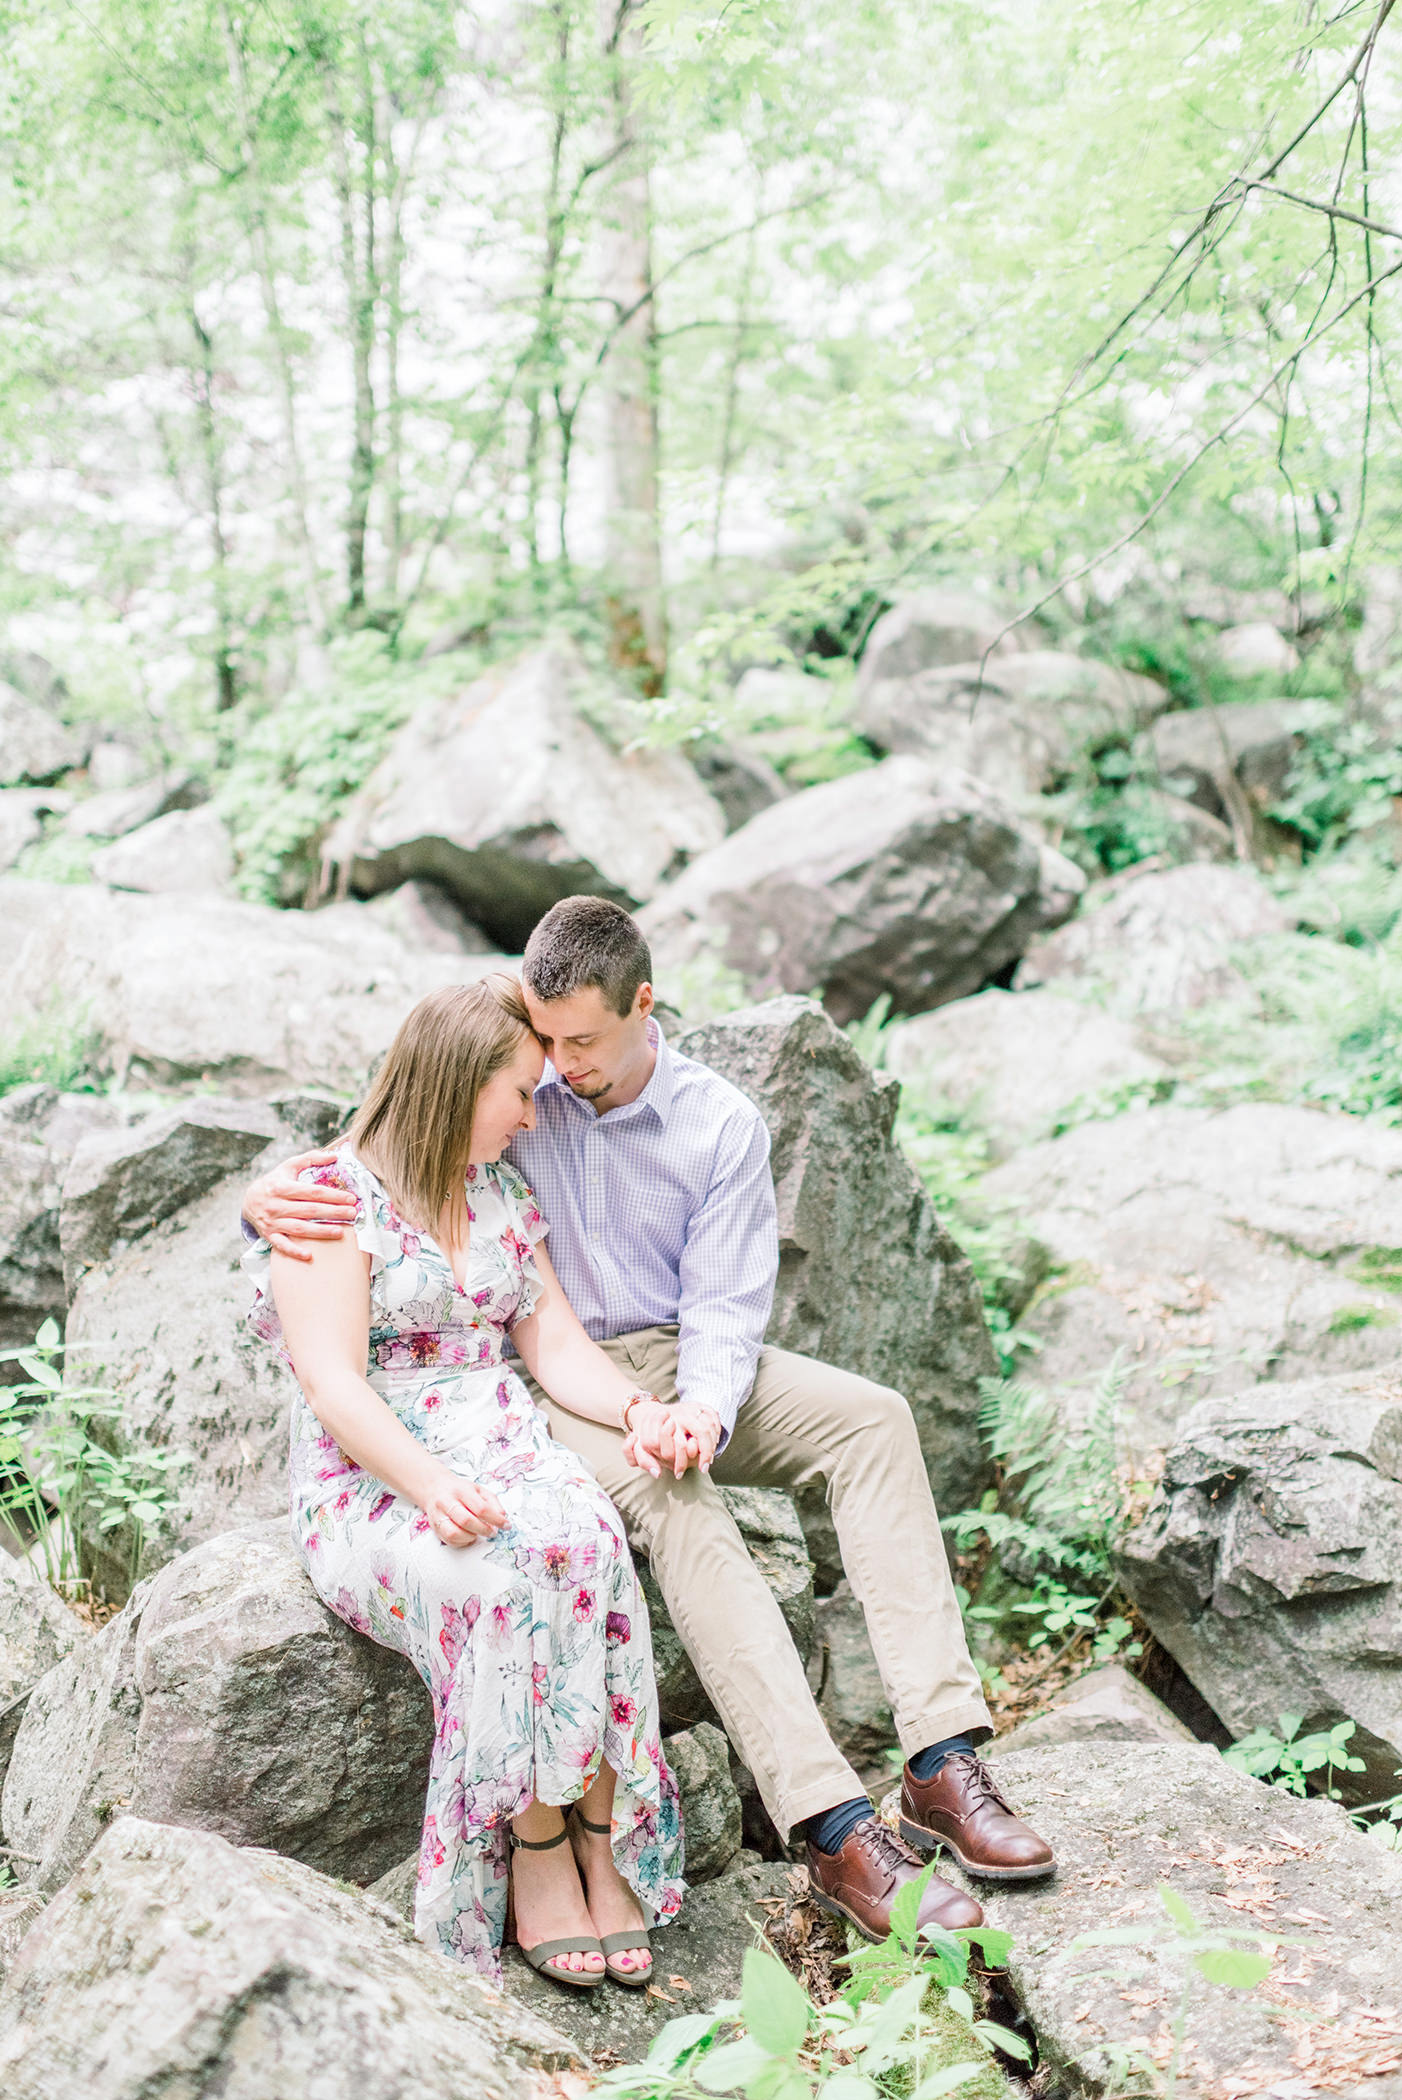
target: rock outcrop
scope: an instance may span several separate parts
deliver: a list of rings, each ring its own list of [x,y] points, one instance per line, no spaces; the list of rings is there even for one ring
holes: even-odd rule
[[[417,1941],[385,1911],[295,1861],[233,1846],[215,1835],[123,1816],[26,1936],[0,1992],[0,2085],[9,2100],[52,2100],[55,2094],[83,2094],[86,2100],[148,2100],[155,2092],[198,2100],[401,2100],[538,2100],[560,2074],[585,2069],[572,2044],[545,2022]]]
[[[1133,1089],[1151,1098],[1155,1086],[1171,1079],[1169,1066],[1143,1048],[1132,1022],[1049,989],[1016,993],[993,988],[890,1027],[884,1034],[885,1065],[916,1098],[952,1107],[986,1129],[995,1158],[1045,1135],[1062,1112]]]
[[[859,664],[858,681],[860,694],[879,682],[908,678],[931,669],[970,663],[991,651],[995,662],[1031,646],[1039,639],[1035,629],[1016,624],[1003,634],[1007,619],[995,605],[975,592],[955,586],[929,586],[906,594],[876,621],[866,641]]]
[[[680,1048],[725,1076],[757,1103],[769,1129],[779,1225],[780,1265],[769,1341],[899,1388],[912,1406],[936,1498],[949,1510],[975,1501],[988,1476],[977,1433],[978,1379],[996,1370],[976,1279],[891,1134],[900,1090],[888,1076],[871,1071],[845,1036],[812,1000],[785,998],[735,1013],[683,1037]],[[835,1581],[825,1512],[804,1504],[803,1514],[826,1587]]]
[[[1349,1751],[1367,1761],[1366,1773],[1338,1775],[1336,1782],[1351,1799],[1394,1794],[1402,1751],[1402,1367],[1369,1376],[1265,1386],[1200,1404],[1180,1425],[1154,1502],[1123,1548],[1121,1575],[1154,1632],[1237,1737],[1260,1725],[1275,1730],[1283,1712],[1300,1716],[1305,1734],[1349,1718],[1357,1724]]]
[[[235,871],[232,838],[219,815],[208,805],[196,809],[171,811],[135,829],[94,855],[91,869],[98,880],[118,889],[147,893],[230,892]]]
[[[741,1804],[731,1775],[729,1742],[722,1730],[704,1721],[689,1730],[676,1732],[665,1741],[666,1756],[679,1788],[685,1848],[685,1879],[690,1890],[715,1880],[727,1871],[741,1849]]]
[[[81,733],[68,728],[43,706],[36,705],[10,684],[0,681],[0,786],[30,785],[41,786],[54,782],[71,769],[82,764],[88,745]]]
[[[1326,2091],[1391,2100],[1402,2092],[1402,1941],[1394,1926],[1402,1901],[1402,1858],[1357,1833],[1336,1804],[1292,1799],[1232,1770],[1210,1746],[1080,1742],[1007,1756],[997,1767],[999,1783],[1056,1849],[1061,1867],[1055,1880],[1017,1888],[977,1887],[989,1923],[1014,1936],[1007,1981],[1037,2033],[1042,2074],[1054,2089],[1093,2097],[1160,2088],[1185,1983],[1189,1986],[1185,2037],[1175,2079],[1180,2100],[1258,2100]],[[1233,1946],[1269,1954],[1270,1974],[1253,1989],[1228,1988],[1192,1969],[1197,1943],[1176,1929],[1158,1893],[1165,1885],[1206,1934],[1230,1935]],[[1078,1937],[1110,1927],[1133,1937],[1127,1945],[1078,1944]]]
[[[21,1723],[0,1803],[6,1842],[23,1856],[22,1877],[45,1893],[62,1886],[95,1843],[116,1806],[157,1821],[217,1832],[234,1843],[265,1845],[337,1876],[367,1881],[382,1873],[418,1840],[433,1725],[428,1694],[408,1660],[354,1632],[320,1603],[278,1524],[222,1536],[175,1561],[136,1591],[122,1613],[39,1681]]]
[[[1233,961],[1233,949],[1240,943],[1289,930],[1292,918],[1255,873],[1245,868],[1195,864],[1144,874],[1131,872],[1099,887],[1081,916],[1031,946],[1018,971],[1019,989],[1054,983],[1101,998],[1112,1011],[1125,1015],[1179,1012],[1244,989],[1244,981]]]
[[[322,1086],[358,1095],[413,1001],[445,983],[470,981],[499,964],[499,958],[414,952],[368,917],[282,911],[215,895],[142,896],[91,885],[44,884],[4,876],[0,881],[0,969],[12,990],[15,1019],[61,1012],[92,1037],[96,1070],[119,1079],[171,1087],[213,1083],[229,1094],[263,1094],[281,1087]]]
[[[17,1567],[0,1545],[0,1788],[3,1783],[27,1700],[34,1684],[73,1650],[88,1630],[32,1569]]]
[[[355,893],[368,896],[418,877],[442,885],[492,940],[518,951],[543,912],[564,895],[592,891],[632,906],[653,895],[679,864],[717,843],[725,830],[720,809],[679,753],[654,750],[616,751],[586,718],[590,674],[573,648],[556,642],[494,668],[450,699],[426,703],[408,722],[326,842],[325,857]]]
[[[1402,1247],[1402,1134],[1347,1115],[1272,1103],[1246,1103],[1222,1111],[1153,1106],[1132,1118],[1089,1122],[1024,1151],[994,1170],[982,1185],[987,1198],[1014,1211],[1060,1272],[1023,1318],[1040,1345],[1034,1378],[1045,1385],[1085,1386],[1105,1373],[1117,1351],[1129,1375],[1123,1398],[1138,1454],[1169,1440],[1191,1405],[1206,1394],[1238,1392],[1251,1377],[1290,1379],[1387,1363],[1398,1353],[1397,1248]]]
[[[61,791],[50,789],[0,788],[0,873],[11,868],[25,851],[42,836],[45,816],[65,807],[68,797]]]
[[[845,1579],[817,1605],[817,1633],[820,1655],[817,1670],[821,1710],[833,1739],[867,1783],[878,1790],[890,1777],[884,1753],[897,1742],[895,1723],[870,1644],[863,1610]]]
[[[88,1134],[77,1145],[63,1182],[59,1236],[70,1294],[90,1267],[107,1259],[230,1176],[240,1172],[284,1132],[276,1113],[266,1104],[199,1098],[153,1115],[130,1129]]]
[[[176,1453],[182,1462],[167,1517],[146,1531],[142,1568],[155,1569],[172,1555],[237,1525],[286,1511],[288,1410],[294,1388],[290,1374],[244,1324],[253,1289],[240,1261],[244,1250],[238,1227],[239,1199],[257,1164],[251,1159],[238,1171],[86,1271],[78,1283],[68,1317],[67,1342],[88,1381],[111,1392],[119,1406],[104,1431],[120,1457],[153,1451]],[[122,1534],[87,1541],[100,1577],[121,1592],[130,1541]],[[285,1127],[260,1157],[269,1163],[320,1141],[316,1134]]]
[[[1084,748],[1112,737],[1128,738],[1159,714],[1169,699],[1165,689],[1149,679],[1101,662],[1051,650],[1032,650],[993,658],[988,663],[962,662],[913,674],[872,673],[860,679],[856,726],[879,752],[923,756],[942,770],[961,768],[1019,807],[1061,783]]]
[[[60,1238],[60,1188],[74,1150],[87,1134],[115,1129],[122,1119],[118,1104],[93,1094],[68,1094],[38,1081],[16,1088],[0,1099],[0,1347],[32,1341],[45,1319],[63,1316],[66,1298]]]
[[[987,1746],[988,1757],[1003,1757],[1024,1750],[1086,1742],[1193,1743],[1191,1730],[1121,1664],[1111,1663],[1092,1669],[1053,1696],[1046,1710],[1029,1718]]]
[[[898,1013],[916,1013],[971,992],[1023,952],[1035,932],[1065,920],[1085,887],[1082,872],[1022,828],[1007,808],[967,775],[937,772],[920,760],[904,756],[804,791],[761,813],[714,850],[701,856],[640,915],[666,992],[669,976],[709,956],[738,973],[756,995],[817,992],[839,1023],[863,1015],[884,992]]]
[[[1316,711],[1316,703],[1278,700],[1232,703],[1163,715],[1153,726],[1152,745],[1162,779],[1199,807],[1221,820],[1230,820],[1232,802],[1243,797],[1251,809],[1262,814],[1283,795],[1290,766]]]

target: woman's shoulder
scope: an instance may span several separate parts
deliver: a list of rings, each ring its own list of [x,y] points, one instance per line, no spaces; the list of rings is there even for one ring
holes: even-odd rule
[[[387,1191],[374,1173],[358,1156],[348,1140],[335,1148],[335,1155],[332,1160],[307,1167],[299,1173],[298,1180],[311,1186],[334,1187],[352,1194],[363,1204],[374,1202],[389,1203]]]

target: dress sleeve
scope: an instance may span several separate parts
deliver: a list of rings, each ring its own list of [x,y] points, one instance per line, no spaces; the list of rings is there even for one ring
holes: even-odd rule
[[[343,1154],[331,1163],[304,1169],[297,1178],[305,1185],[343,1188],[358,1199],[353,1229],[358,1246],[371,1257],[371,1281],[388,1265],[403,1259],[404,1247],[398,1223],[383,1190],[357,1159]],[[283,1338],[270,1284],[270,1246],[261,1237],[248,1246],[240,1264],[253,1281],[255,1296],[246,1318],[252,1332],[284,1355]]]
[[[507,1213],[503,1242],[511,1247],[519,1263],[521,1290],[512,1322],[529,1318],[545,1288],[532,1256],[532,1250],[547,1234],[550,1226],[539,1210],[531,1190],[518,1172],[504,1161],[497,1163],[495,1171]]]

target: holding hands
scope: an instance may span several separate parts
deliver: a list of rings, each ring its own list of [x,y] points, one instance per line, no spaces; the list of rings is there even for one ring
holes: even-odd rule
[[[721,1434],[720,1418],[709,1407],[681,1402],[666,1404],[649,1395],[629,1407],[624,1454],[629,1463],[659,1478],[664,1467],[679,1478],[694,1464],[703,1472],[709,1472]]]

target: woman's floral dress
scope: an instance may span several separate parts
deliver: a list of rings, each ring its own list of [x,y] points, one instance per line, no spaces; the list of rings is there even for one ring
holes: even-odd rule
[[[334,1165],[307,1170],[302,1179],[346,1188],[358,1198],[356,1240],[372,1261],[368,1381],[410,1431],[455,1471],[491,1489],[510,1522],[493,1537],[459,1548],[439,1542],[422,1510],[358,1467],[326,1432],[300,1392],[292,1404],[291,1505],[293,1535],[318,1594],[347,1624],[410,1657],[433,1694],[435,1728],[414,1915],[418,1937],[495,1978],[506,1910],[509,1822],[535,1797],[558,1804],[580,1796],[605,1758],[618,1775],[613,1814],[614,1860],[653,1923],[680,1909],[682,1849],[677,1789],[662,1754],[650,1630],[619,1515],[578,1457],[555,1441],[520,1379],[501,1359],[512,1323],[529,1315],[542,1287],[531,1249],[547,1229],[523,1180],[506,1164],[468,1169],[471,1234],[467,1287],[460,1287],[442,1250],[399,1218],[379,1180],[345,1146]],[[282,1334],[269,1286],[269,1249],[261,1243],[246,1256],[259,1288],[249,1321],[262,1338],[281,1347]]]

